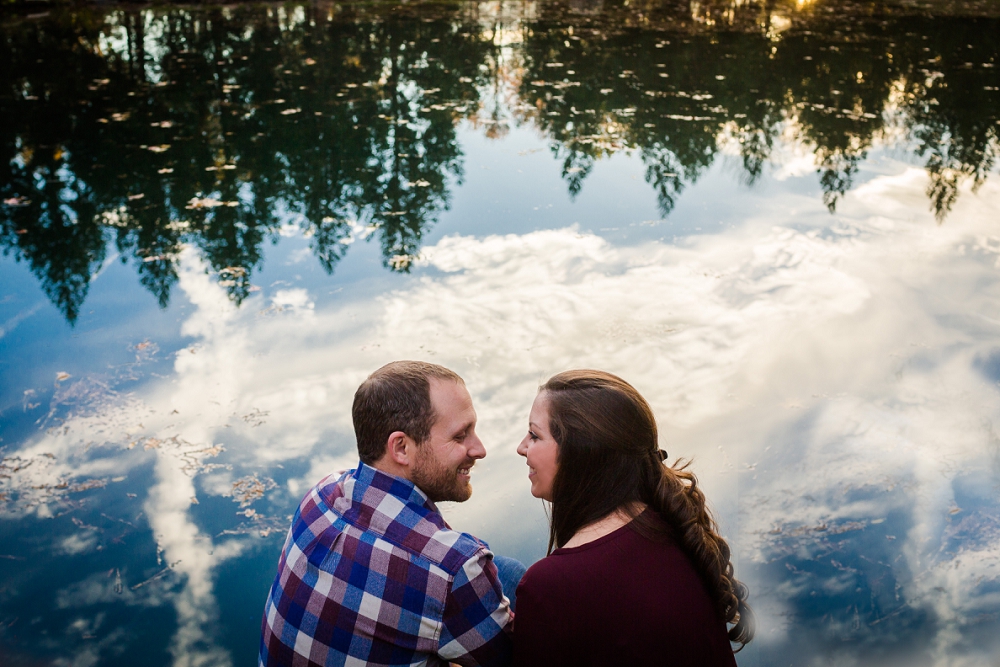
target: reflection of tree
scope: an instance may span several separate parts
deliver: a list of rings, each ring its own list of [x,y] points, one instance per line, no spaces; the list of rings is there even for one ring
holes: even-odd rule
[[[196,245],[237,302],[251,291],[251,274],[263,262],[262,246],[290,221],[304,228],[321,266],[332,272],[359,230],[374,231],[389,269],[407,271],[428,226],[449,204],[449,182],[463,176],[455,122],[487,107],[480,121],[490,136],[502,136],[507,118],[537,124],[550,138],[571,196],[579,192],[597,160],[621,150],[638,150],[664,216],[723,150],[738,153],[747,185],[759,181],[782,131],[813,147],[825,204],[833,211],[873,145],[902,126],[932,179],[927,193],[940,220],[952,208],[963,180],[979,186],[996,163],[1000,82],[996,44],[981,37],[998,32],[1000,21],[987,18],[931,19],[821,0],[794,14],[792,1],[616,2],[544,3],[534,24],[524,23],[515,66],[492,40],[506,28],[494,19],[479,36],[476,12],[442,7],[322,10],[317,6],[157,11],[79,11],[9,26],[1,46],[0,99],[0,240],[6,252],[27,261],[53,302],[73,321],[111,241],[125,261],[135,261],[140,280],[165,306],[176,278],[175,260],[183,244]]]
[[[670,212],[682,190],[715,161],[722,140],[736,142],[748,185],[762,175],[778,134],[790,125],[800,141],[813,146],[825,205],[831,210],[851,187],[861,161],[888,130],[886,120],[905,123],[933,181],[927,193],[940,220],[950,209],[963,178],[979,185],[996,160],[998,91],[996,44],[981,37],[1000,26],[996,19],[950,19],[947,31],[918,16],[872,15],[870,8],[829,1],[796,18],[778,40],[772,34],[772,13],[786,3],[717,3],[642,4],[627,9],[606,3],[576,11],[560,3],[550,4],[525,45],[526,72],[521,85],[521,97],[539,109],[537,121],[552,139],[570,194],[575,196],[596,159],[620,149],[639,149],[664,215]]]
[[[717,138],[726,117],[711,106],[711,95],[702,94],[703,76],[695,50],[665,42],[657,33],[628,31],[619,35],[599,35],[580,29],[544,24],[535,30],[526,47],[527,74],[520,94],[541,111],[537,121],[556,142],[553,149],[562,162],[570,193],[576,195],[596,159],[627,147],[639,147],[647,169],[647,180],[655,187],[664,216],[670,212],[685,181],[692,182],[713,161]]]
[[[4,45],[2,84],[16,95],[0,100],[3,176],[2,241],[7,252],[27,260],[53,301],[72,322],[86,294],[89,278],[104,259],[106,242],[112,238],[122,256],[134,258],[141,281],[165,306],[176,277],[175,260],[183,243],[195,244],[237,302],[248,294],[252,271],[261,264],[263,241],[276,238],[283,221],[299,221],[324,269],[333,271],[358,225],[375,229],[388,267],[406,271],[428,225],[449,205],[448,180],[461,177],[461,156],[455,137],[455,120],[478,109],[476,86],[483,47],[475,33],[445,14],[427,22],[398,12],[385,15],[342,12],[333,20],[317,7],[286,12],[246,7],[233,10],[64,14],[44,23],[30,22],[8,32]],[[108,50],[108,38],[122,37],[125,48]],[[155,43],[156,57],[145,51]]]
[[[977,190],[996,163],[1000,142],[1000,74],[997,70],[997,47],[995,41],[982,40],[983,21],[939,20],[933,25],[934,39],[932,53],[912,53],[908,59],[912,64],[906,75],[907,84],[902,95],[909,116],[909,133],[917,143],[916,154],[924,158],[931,181],[927,192],[939,221],[949,212],[957,198],[959,185],[964,180],[971,180],[973,189]],[[929,31],[931,27],[929,20],[922,28]],[[992,29],[1000,27],[996,21],[991,21]]]

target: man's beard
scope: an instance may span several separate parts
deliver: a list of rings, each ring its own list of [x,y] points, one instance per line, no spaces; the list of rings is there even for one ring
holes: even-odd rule
[[[415,466],[413,467],[411,481],[434,502],[451,501],[462,502],[469,499],[472,493],[472,488],[471,484],[459,478],[458,467],[471,467],[475,462],[471,460],[463,463],[459,466],[448,468],[435,459],[428,446],[418,446],[418,452]]]

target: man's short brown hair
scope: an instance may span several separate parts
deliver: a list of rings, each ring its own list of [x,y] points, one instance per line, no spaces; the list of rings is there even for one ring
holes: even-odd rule
[[[384,455],[389,435],[397,431],[403,432],[419,444],[427,440],[435,418],[430,396],[430,378],[448,380],[464,384],[462,378],[452,371],[440,365],[417,361],[394,361],[376,370],[361,384],[355,394],[352,413],[359,455],[362,462],[371,465]]]

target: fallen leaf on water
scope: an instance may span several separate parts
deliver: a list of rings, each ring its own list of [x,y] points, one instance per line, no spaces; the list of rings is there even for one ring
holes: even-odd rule
[[[121,113],[114,113],[111,115],[111,119],[117,122],[125,121],[131,116],[130,112],[125,112]]]
[[[30,200],[24,197],[13,197],[13,198],[4,199],[3,203],[8,206],[18,207],[25,206],[30,204]]]
[[[147,149],[152,152],[156,153],[160,153],[165,151],[170,148],[170,144],[163,144],[156,146],[149,146]]]
[[[170,573],[172,567],[168,566],[159,572],[148,579],[135,585],[129,588],[132,590],[137,590],[142,587],[147,585],[163,577]]]
[[[97,488],[101,488],[105,487],[107,482],[102,479],[91,479],[80,483],[69,486],[68,491],[71,493],[77,493]]]
[[[207,197],[205,198],[201,198],[195,197],[190,200],[185,208],[189,209],[212,208],[222,206],[234,207],[238,206],[238,202],[234,201],[230,202],[224,202],[217,199]]]
[[[174,169],[172,168],[162,168],[157,171],[158,174],[168,174],[173,173]]]
[[[316,64],[315,60],[311,58],[306,58],[304,62],[307,65],[311,66]]]
[[[243,267],[233,266],[223,268],[219,271],[220,275],[224,274],[236,277],[241,277],[247,275],[247,270]]]
[[[69,373],[63,372],[58,372],[56,375],[56,381],[60,382],[70,378],[72,377]]]
[[[246,507],[256,500],[262,497],[265,492],[277,486],[273,480],[267,477],[261,478],[255,473],[233,482],[230,494],[235,502],[239,502],[241,507]],[[245,516],[253,516],[256,512],[251,510],[251,513]]]
[[[106,118],[100,118],[96,120],[99,123],[107,124],[110,121]]]
[[[140,194],[132,195],[128,196],[127,198],[129,201],[133,201],[137,200],[142,199],[145,197],[144,193],[138,193]]]
[[[282,115],[289,115],[301,112],[301,108],[291,108],[283,110],[279,113]]]

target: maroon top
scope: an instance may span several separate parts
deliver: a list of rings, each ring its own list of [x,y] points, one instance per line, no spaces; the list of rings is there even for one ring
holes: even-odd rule
[[[519,667],[638,665],[667,665],[679,667],[736,667],[726,630],[692,564],[672,539],[654,540],[644,537],[627,525],[607,535],[578,547],[558,549],[529,568],[517,589],[517,608],[514,626],[514,666]]]

